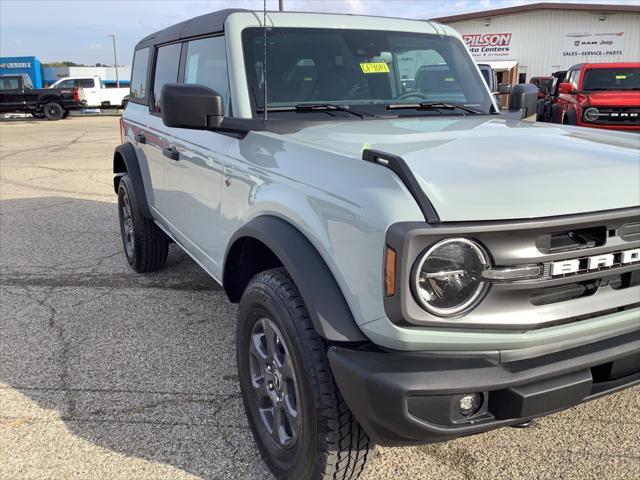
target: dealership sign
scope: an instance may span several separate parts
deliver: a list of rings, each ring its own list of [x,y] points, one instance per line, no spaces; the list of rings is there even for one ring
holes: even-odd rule
[[[31,62],[17,62],[15,63],[0,63],[0,68],[31,68]]]
[[[510,54],[512,33],[485,33],[481,34],[468,34],[462,36],[472,55],[476,58],[490,59],[491,58],[507,58]]]
[[[578,59],[596,58],[601,57],[619,56],[623,55],[624,41],[625,36],[624,32],[586,32],[569,32],[565,34],[562,52],[563,57],[574,57]]]

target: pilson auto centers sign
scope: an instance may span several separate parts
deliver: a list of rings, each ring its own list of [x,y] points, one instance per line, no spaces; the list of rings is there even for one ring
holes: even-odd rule
[[[477,59],[502,59],[509,58],[511,51],[511,45],[512,33],[501,33],[466,34],[462,36],[472,55]]]

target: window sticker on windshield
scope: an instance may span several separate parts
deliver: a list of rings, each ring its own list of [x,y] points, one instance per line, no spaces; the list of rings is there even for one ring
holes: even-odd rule
[[[626,75],[617,75],[615,76],[616,80],[622,80],[626,79]]]
[[[362,72],[366,74],[379,73],[389,73],[390,71],[388,65],[384,62],[374,62],[370,63],[360,63],[361,68]]]

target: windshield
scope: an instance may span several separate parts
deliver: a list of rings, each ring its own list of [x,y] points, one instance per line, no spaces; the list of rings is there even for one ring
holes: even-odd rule
[[[640,90],[640,68],[604,68],[590,69],[586,70],[583,82],[582,91],[612,90]]]
[[[423,34],[381,31],[302,28],[274,28],[267,32],[267,88],[269,108],[292,106],[308,103],[340,105],[376,115],[463,115],[463,110],[397,110],[389,113],[386,106],[421,102],[440,102],[467,106],[489,114],[492,103],[483,81],[461,42],[454,38]],[[243,43],[248,84],[255,113],[262,110],[264,95],[264,31],[258,27],[243,30]],[[332,115],[349,115],[332,111]]]

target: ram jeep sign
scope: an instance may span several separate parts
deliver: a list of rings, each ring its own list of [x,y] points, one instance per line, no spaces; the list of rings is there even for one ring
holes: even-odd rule
[[[475,58],[495,58],[504,59],[509,57],[511,46],[512,33],[484,33],[480,34],[467,34],[462,36],[464,41]]]
[[[562,52],[562,57],[573,57],[580,61],[596,60],[601,57],[618,57],[623,55],[625,39],[625,31],[610,32],[595,32],[583,31],[581,32],[569,32],[565,34]]]

